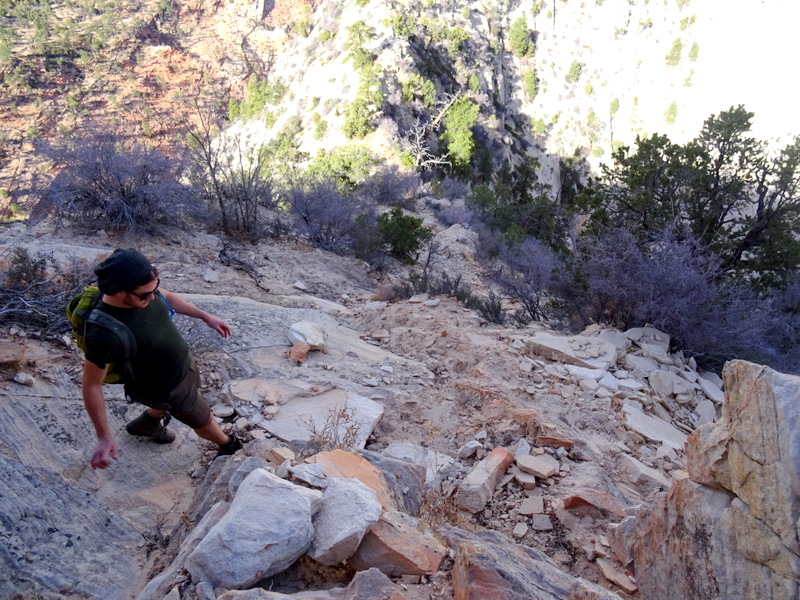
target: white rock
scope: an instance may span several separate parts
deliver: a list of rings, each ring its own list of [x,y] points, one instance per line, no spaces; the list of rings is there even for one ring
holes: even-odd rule
[[[663,346],[656,344],[650,344],[646,343],[641,345],[641,355],[645,357],[650,358],[662,364],[668,365],[672,365],[673,361],[667,351]]]
[[[513,537],[518,538],[518,539],[523,537],[527,534],[529,527],[524,523],[517,523],[514,528],[512,532]]]
[[[607,373],[602,369],[592,369],[571,365],[565,365],[566,370],[577,382],[584,379],[599,380]]]
[[[704,400],[699,403],[694,412],[697,416],[696,425],[700,426],[707,423],[713,423],[716,419],[716,408],[714,402],[710,400]]]
[[[619,391],[619,385],[618,381],[614,375],[610,373],[605,373],[598,382],[599,386],[600,386],[613,392]]]
[[[221,403],[217,403],[211,407],[212,413],[217,417],[222,418],[226,418],[232,416],[235,412],[234,408],[226,404]]]
[[[599,384],[596,380],[590,379],[585,380],[581,380],[579,383],[579,387],[584,391],[594,391],[599,388]]]
[[[35,386],[35,381],[34,377],[27,373],[20,372],[14,376],[13,381],[23,385],[30,386]]]
[[[670,485],[670,481],[661,472],[646,465],[634,457],[628,455],[623,453],[620,459],[622,469],[629,477],[632,484],[643,484],[651,488],[669,489]]]
[[[616,347],[619,353],[626,352],[630,343],[626,336],[619,332],[610,330],[606,330],[599,334],[599,338],[611,344]]]
[[[220,276],[218,272],[210,268],[209,268],[204,271],[203,278],[205,282],[212,283],[216,283],[220,280]]]
[[[195,581],[210,581],[216,586],[226,588],[249,588],[262,579],[284,571],[309,548],[313,538],[312,518],[322,505],[322,493],[289,483],[263,469],[256,469],[249,474],[241,484],[228,511],[199,543],[187,558],[185,566]]]
[[[624,334],[627,338],[640,344],[647,343],[659,344],[664,350],[669,350],[670,339],[669,335],[651,327],[640,327],[627,330]]]
[[[292,287],[297,290],[305,292],[308,288],[307,287],[302,281],[299,280],[294,283]]]
[[[292,324],[289,329],[288,336],[291,343],[303,342],[309,344],[312,350],[320,351],[325,350],[325,332],[320,324],[310,321],[301,321]]]
[[[440,471],[449,466],[455,464],[455,459],[443,453],[433,451],[427,448],[408,442],[393,442],[386,447],[381,453],[391,458],[402,460],[425,466],[426,468],[426,486],[432,486],[436,481]]]
[[[677,460],[677,454],[674,449],[670,446],[666,444],[662,444],[656,451],[656,458],[667,458],[673,461]]]
[[[626,415],[626,425],[649,440],[662,442],[677,450],[683,449],[688,436],[664,420],[645,414],[638,403],[628,402],[623,403],[623,410]]]
[[[645,385],[637,379],[627,378],[623,379],[618,379],[619,388],[634,391],[638,391],[644,389]]]
[[[374,427],[383,413],[383,408],[379,403],[354,393],[338,389],[333,389],[320,394],[295,397],[281,407],[279,412],[263,424],[264,429],[274,436],[288,442],[294,440],[309,441],[313,434],[312,428],[321,433],[329,417],[344,410],[350,411],[351,416],[350,423],[341,422],[337,435],[344,436],[348,425],[355,425],[357,430],[356,448],[363,448]]]
[[[712,381],[702,376],[697,380],[704,394],[714,402],[721,405],[724,401],[724,391]]]
[[[475,440],[472,440],[463,445],[459,450],[457,455],[459,459],[466,459],[474,456],[478,449],[483,447],[481,443]]]
[[[329,480],[325,477],[324,470],[324,465],[315,463],[311,464],[306,463],[302,463],[295,466],[291,466],[287,469],[293,477],[313,487],[320,489],[324,489],[328,486]]]
[[[555,458],[548,454],[544,454],[536,456],[531,455],[516,457],[516,465],[523,471],[529,473],[541,479],[546,479],[559,472],[559,462]]]
[[[530,444],[522,437],[518,442],[516,446],[516,450],[514,452],[515,457],[518,456],[530,454],[531,450]]]
[[[314,538],[310,549],[307,554],[313,559],[322,564],[332,566],[340,563],[354,554],[364,536],[371,526],[379,519],[382,509],[375,492],[357,479],[332,478],[323,495],[323,506],[314,518]]]
[[[651,359],[644,357],[631,354],[627,354],[624,359],[625,368],[633,372],[633,376],[647,376],[652,372],[658,370],[659,366],[657,362]]]

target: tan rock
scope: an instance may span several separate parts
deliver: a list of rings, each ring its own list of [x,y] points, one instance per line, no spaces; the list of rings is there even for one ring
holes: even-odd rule
[[[603,575],[606,579],[623,589],[627,593],[632,594],[637,591],[637,587],[630,577],[619,569],[609,560],[602,558],[597,558],[596,563],[600,568]]]
[[[25,346],[20,344],[9,341],[0,341],[0,366],[17,366],[23,362],[26,350]]]
[[[529,455],[520,456],[516,458],[516,465],[523,471],[529,473],[541,479],[546,479],[559,472],[559,464],[558,460],[548,454],[542,454],[537,456]]]
[[[519,514],[523,515],[544,514],[544,500],[543,496],[532,496],[524,499],[518,510]]]
[[[392,496],[387,484],[380,470],[356,453],[340,450],[319,453],[307,459],[305,462],[323,464],[325,476],[331,478],[348,478],[357,479],[375,491],[379,502],[384,510],[396,510],[392,500]]]
[[[509,465],[514,461],[513,454],[504,448],[498,447],[493,450],[485,458],[475,465],[459,486],[454,498],[456,504],[474,513],[483,510]]]
[[[279,447],[277,448],[272,448],[267,450],[264,455],[265,459],[276,465],[280,465],[287,461],[295,461],[295,454],[291,449],[284,447]]]
[[[434,574],[447,554],[447,548],[436,540],[431,533],[421,530],[421,525],[417,519],[397,511],[384,512],[379,520],[365,535],[357,551],[347,562],[357,570],[364,570],[374,567],[389,576]]]

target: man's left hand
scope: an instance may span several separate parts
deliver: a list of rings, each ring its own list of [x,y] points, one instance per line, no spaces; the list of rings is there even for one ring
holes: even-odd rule
[[[231,328],[226,322],[219,318],[212,315],[210,315],[205,321],[207,325],[219,333],[223,338],[228,338],[231,334]]]

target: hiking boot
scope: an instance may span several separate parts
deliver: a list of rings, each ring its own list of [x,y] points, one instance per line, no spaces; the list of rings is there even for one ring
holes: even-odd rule
[[[130,422],[126,426],[126,430],[130,435],[147,437],[152,441],[159,444],[169,444],[175,440],[176,434],[171,430],[165,427],[172,417],[168,414],[160,418],[152,417],[146,409],[143,414]]]
[[[220,445],[216,456],[221,456],[232,455],[237,451],[243,448],[242,441],[238,437],[228,434],[228,441],[225,445]]]

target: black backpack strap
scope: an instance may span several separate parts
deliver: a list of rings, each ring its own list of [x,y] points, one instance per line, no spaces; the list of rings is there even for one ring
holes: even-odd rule
[[[132,365],[132,357],[135,356],[137,349],[135,338],[127,326],[112,316],[100,310],[91,310],[86,318],[86,324],[90,323],[104,327],[112,331],[118,339],[122,347],[123,352],[124,370],[126,382],[131,383],[135,382]]]

